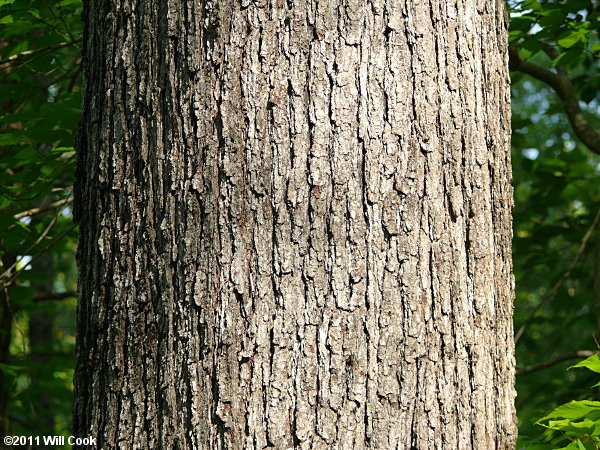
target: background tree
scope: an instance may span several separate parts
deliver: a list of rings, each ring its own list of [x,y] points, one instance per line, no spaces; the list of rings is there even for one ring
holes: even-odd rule
[[[74,155],[72,142],[80,112],[79,77],[80,50],[77,44],[80,39],[79,2],[13,1],[2,0],[0,5],[0,253],[3,262],[0,272],[0,425],[3,434],[39,435],[70,434],[74,340],[74,285],[76,273],[73,263],[75,236],[70,211]]]
[[[584,371],[563,372],[566,367],[597,349],[599,315],[597,311],[600,281],[596,254],[598,250],[598,215],[600,195],[598,181],[598,157],[593,153],[599,153],[598,91],[600,79],[598,71],[598,6],[596,1],[528,1],[512,3],[510,60],[513,80],[513,171],[516,189],[514,218],[515,222],[514,261],[517,290],[515,318],[518,368],[517,403],[523,440],[540,434],[540,427],[533,424],[555,406],[571,400],[592,399],[589,388],[595,382],[593,373]],[[567,441],[553,443],[553,448],[566,446]],[[557,435],[559,440],[565,436],[562,432]]]
[[[96,436],[105,449],[130,441],[143,448],[165,447],[278,448],[336,445],[360,448],[510,448],[514,446],[511,259],[510,252],[512,189],[510,185],[509,98],[504,2],[437,2],[431,7],[419,1],[367,3],[220,2],[203,5],[183,0],[131,8],[130,2],[90,2],[85,3],[83,118],[79,144],[76,213],[80,226],[80,300],[78,314],[78,366],[75,379],[75,434]]]

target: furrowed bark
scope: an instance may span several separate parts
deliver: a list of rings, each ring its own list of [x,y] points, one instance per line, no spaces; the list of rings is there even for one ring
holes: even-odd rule
[[[74,434],[97,436],[99,447],[170,448],[515,448],[511,249],[510,105],[504,1],[460,0],[445,2],[398,1],[288,2],[281,0],[131,2],[91,0],[85,4],[84,117],[79,138],[76,213],[80,224],[78,342]]]

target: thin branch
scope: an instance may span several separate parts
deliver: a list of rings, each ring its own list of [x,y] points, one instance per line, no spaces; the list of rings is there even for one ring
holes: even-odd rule
[[[81,36],[70,41],[66,41],[61,43],[40,48],[24,51],[15,55],[13,55],[6,59],[0,62],[0,66],[3,66],[7,64],[10,64],[18,60],[28,56],[34,55],[48,51],[63,48],[74,44],[81,41]]]
[[[22,218],[39,214],[45,212],[53,210],[61,206],[69,204],[73,202],[73,198],[68,198],[53,203],[44,207],[33,208],[14,215],[14,219],[18,220]]]
[[[516,47],[509,47],[509,64],[511,70],[520,72],[529,75],[550,86],[558,95],[563,103],[567,117],[577,137],[594,153],[600,154],[600,135],[586,119],[579,105],[579,101],[577,97],[572,84],[564,67],[558,67],[556,73],[541,66],[522,59]],[[545,52],[551,54],[552,50],[544,46]]]
[[[55,9],[52,4],[51,2],[45,1],[44,1],[53,17],[61,21],[68,35],[72,38],[73,38],[73,33],[72,35],[71,30],[64,18],[63,13],[59,16],[56,15]],[[62,13],[62,9],[58,9],[61,11]]]
[[[24,269],[18,270],[13,274],[10,274],[38,244],[45,238],[52,228],[66,207],[65,204],[55,215],[52,219],[48,225],[42,232],[32,245],[26,250],[21,258],[16,261],[7,269],[0,275],[0,281],[3,287],[7,287],[12,281],[17,276],[15,275],[19,273]],[[31,259],[31,262],[37,258],[38,257]],[[62,237],[66,233],[63,233]],[[40,254],[44,252],[44,249]]]
[[[564,282],[567,279],[582,257],[588,242],[594,230],[597,226],[600,220],[600,209],[599,209],[591,225],[585,234],[581,241],[579,249],[575,257],[567,270],[559,279],[549,291],[543,296],[538,304],[522,324],[515,336],[515,345],[519,341],[528,325],[529,325],[535,316],[535,315],[557,292]]]
[[[77,297],[77,292],[73,291],[65,291],[67,292],[53,293],[38,293],[33,296],[33,301],[36,302],[46,301],[61,300],[69,298]]]
[[[15,271],[9,278],[2,282],[4,288],[8,287],[18,276],[26,267],[36,261],[46,252],[52,247],[59,242],[77,226],[74,224],[66,230],[55,238],[44,248],[34,256],[31,259],[28,264]],[[9,271],[7,271],[1,276],[3,276]]]
[[[0,280],[7,279],[11,277],[12,270],[16,268],[20,262],[22,262],[27,255],[34,248],[44,239],[56,222],[59,216],[60,212],[53,217],[48,226],[44,229],[40,235],[32,245],[25,251],[23,256],[12,264],[9,268],[4,271],[0,276]],[[8,284],[5,284],[6,287]]]
[[[580,350],[569,353],[560,356],[551,360],[529,366],[524,367],[516,370],[516,374],[517,376],[531,373],[545,369],[553,366],[565,361],[574,359],[587,358],[599,352],[597,351],[584,350]]]
[[[58,192],[65,193],[67,197],[72,197],[73,188],[73,184],[65,184],[61,185],[58,181],[54,183],[55,187],[50,189],[50,192],[54,193]],[[0,209],[0,215],[20,214],[17,212],[23,207],[18,204],[12,204],[4,208]],[[24,202],[28,199],[20,199],[13,196],[9,198],[14,201],[14,203],[20,202]],[[62,162],[70,163],[70,156],[69,159],[64,160],[60,161]],[[1,192],[0,194],[4,195],[6,192]],[[47,195],[43,197],[45,200],[48,196]],[[0,154],[0,160],[2,157]]]

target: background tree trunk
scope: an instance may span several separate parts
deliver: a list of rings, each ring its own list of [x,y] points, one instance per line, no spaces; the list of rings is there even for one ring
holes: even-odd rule
[[[12,328],[14,312],[14,306],[11,302],[8,292],[8,288],[0,284],[0,364],[7,365],[13,364],[10,352],[10,345],[12,337]],[[7,406],[11,389],[9,382],[10,379],[5,372],[5,370],[0,370],[0,432],[4,437],[11,432],[9,419],[7,415]],[[0,258],[0,271],[3,272],[13,265],[16,259],[14,254],[7,252]],[[3,244],[3,239],[0,239],[0,244]]]
[[[32,364],[34,368],[30,374],[31,382],[37,395],[34,404],[36,421],[30,425],[35,434],[41,436],[55,434],[56,393],[46,385],[45,381],[53,378],[55,368],[50,364],[52,355],[55,351],[53,344],[56,340],[54,329],[54,315],[49,313],[43,306],[38,304],[38,308],[30,311],[28,333]],[[54,269],[55,263],[52,253],[46,252],[31,264],[32,268],[46,274],[56,273]],[[38,293],[52,293],[54,289],[54,279],[48,278],[31,282],[31,286]],[[51,446],[37,445],[38,449],[47,449]]]
[[[85,3],[84,114],[79,141],[77,212],[81,232],[75,434],[97,436],[101,448],[265,448],[515,448],[511,249],[510,121],[505,10],[501,0],[292,2],[280,0],[130,2],[92,0]]]

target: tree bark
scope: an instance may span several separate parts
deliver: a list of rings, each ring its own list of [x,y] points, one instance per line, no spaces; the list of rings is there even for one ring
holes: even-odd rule
[[[514,448],[516,435],[512,321],[510,123],[506,14],[501,0],[292,2],[280,0],[128,2],[91,0],[85,3],[84,86],[83,119],[79,137],[76,213],[80,225],[78,339],[74,434],[97,436],[99,448],[415,448]]]
[[[55,403],[56,395],[52,389],[45,389],[45,380],[52,380],[54,370],[49,364],[53,350],[53,342],[55,342],[54,323],[54,315],[49,313],[43,307],[30,310],[28,332],[30,351],[30,356],[33,368],[30,374],[31,380],[31,389],[35,394],[34,413],[35,421],[31,423],[31,428],[35,434],[41,436],[55,434]],[[53,253],[46,252],[38,259],[32,263],[32,268],[46,274],[56,273]],[[31,287],[38,292],[53,292],[53,281],[51,277],[31,282]],[[38,450],[51,448],[51,446],[37,445]]]
[[[0,283],[0,364],[11,365],[10,345],[12,338],[12,327],[14,312],[14,305],[11,303],[7,287]],[[10,380],[10,375],[8,378],[6,372],[3,368],[0,372],[0,433],[4,436],[8,435],[11,431],[10,422],[7,413],[7,407],[11,391]],[[13,265],[16,259],[12,253],[6,252],[0,259],[0,273]],[[3,244],[3,239],[0,239],[0,244]]]

